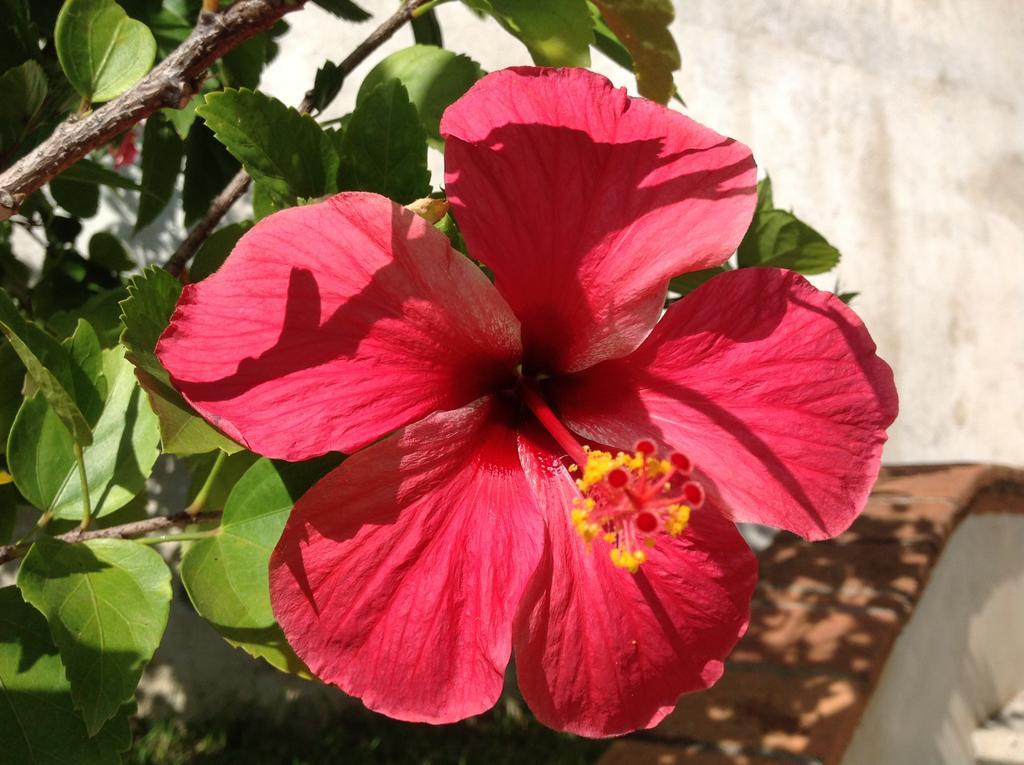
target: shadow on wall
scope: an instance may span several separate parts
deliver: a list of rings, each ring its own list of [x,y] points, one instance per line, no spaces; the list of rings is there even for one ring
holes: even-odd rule
[[[978,493],[966,514],[954,499],[881,492],[874,495],[864,515],[840,538],[811,545],[784,533],[760,556],[762,579],[755,594],[749,630],[727,662],[725,676],[710,692],[684,697],[677,708],[657,729],[630,737],[657,751],[660,762],[688,761],[701,753],[723,753],[834,765],[865,765],[882,762],[928,765],[974,761],[969,738],[975,726],[1024,688],[1024,557],[1024,486],[1007,480]],[[643,751],[623,742],[610,751],[603,764],[633,762]],[[960,517],[969,513],[969,518],[944,548]]]

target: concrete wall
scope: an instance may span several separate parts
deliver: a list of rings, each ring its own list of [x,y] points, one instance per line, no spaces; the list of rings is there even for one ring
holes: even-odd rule
[[[1024,84],[1024,5],[1018,0],[852,0],[840,4],[812,0],[689,0],[679,3],[674,31],[685,62],[677,81],[691,116],[750,145],[761,167],[773,175],[776,200],[821,230],[845,255],[838,272],[843,289],[862,291],[855,304],[896,373],[903,413],[892,430],[886,460],[901,462],[958,459],[1024,463]],[[323,58],[341,59],[376,21],[357,26],[339,22],[313,6],[290,17],[293,29],[264,80],[265,89],[296,104]],[[449,48],[470,54],[487,69],[529,62],[524,48],[491,21],[478,20],[455,1],[437,8]],[[350,110],[359,81],[379,55],[357,71],[331,114]],[[634,80],[605,59],[595,56],[595,68],[635,92]],[[395,0],[362,0],[379,20],[394,8]],[[411,44],[411,33],[403,30],[384,52]],[[831,277],[817,283],[831,288]],[[440,155],[431,162],[440,171]]]

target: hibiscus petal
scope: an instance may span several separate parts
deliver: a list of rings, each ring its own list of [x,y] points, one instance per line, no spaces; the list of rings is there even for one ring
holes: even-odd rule
[[[399,719],[435,723],[452,722],[487,710],[499,697],[510,652],[511,624],[523,590],[543,548],[543,521],[518,459],[513,406],[487,397],[454,412],[437,413],[357,453],[313,487],[295,507],[269,565],[273,610],[294,650],[318,677],[363,700],[367,707]]]
[[[692,459],[709,489],[738,521],[750,521],[788,529],[810,540],[832,537],[846,529],[862,509],[878,472],[887,428],[897,414],[897,396],[890,367],[875,354],[876,347],[858,317],[833,294],[816,290],[802,276],[786,270],[754,268],[723,273],[671,307],[645,343],[629,357],[609,362],[559,382],[548,392],[569,427],[595,441],[630,447],[639,437],[654,438],[665,448],[680,450]]]
[[[392,430],[436,410],[456,408],[476,399],[510,374],[520,357],[519,323],[478,267],[450,248],[446,238],[421,218],[377,194],[340,194],[322,203],[285,210],[263,220],[242,238],[223,267],[207,279],[186,288],[156,351],[178,389],[201,414],[252,450],[271,457],[298,460],[335,450],[351,452]]]
[[[660,537],[635,575],[612,565],[607,544],[598,538],[590,551],[570,526],[568,511],[577,490],[564,469],[556,469],[554,458],[534,443],[524,442],[521,451],[524,466],[548,518],[546,551],[524,597],[514,636],[519,686],[532,711],[544,724],[581,735],[603,737],[655,726],[675,705],[679,694],[712,686],[723,673],[723,660],[746,629],[751,595],[756,581],[757,561],[733,524],[709,505],[693,512],[688,527],[679,538]]]
[[[670,276],[720,264],[735,250],[750,221],[756,198],[754,162],[747,147],[723,137],[680,114],[644,99],[631,99],[600,76],[586,70],[518,68],[489,74],[445,112],[440,129],[446,137],[446,192],[472,256],[485,262],[495,274],[496,284],[522,322],[527,365],[539,371],[573,371],[631,352],[647,335],[658,318]]]

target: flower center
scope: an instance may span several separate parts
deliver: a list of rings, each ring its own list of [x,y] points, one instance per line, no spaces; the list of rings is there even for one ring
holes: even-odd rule
[[[701,485],[690,478],[692,463],[685,455],[671,452],[666,459],[658,456],[653,442],[643,440],[636,445],[634,453],[619,452],[615,454],[583,447],[586,459],[582,469],[577,465],[570,466],[570,472],[580,475],[575,481],[582,495],[574,499],[571,517],[575,529],[588,545],[600,536],[611,546],[610,555],[613,564],[634,573],[647,558],[646,548],[654,547],[659,534],[679,537],[686,528],[692,511],[703,505],[705,493]]]

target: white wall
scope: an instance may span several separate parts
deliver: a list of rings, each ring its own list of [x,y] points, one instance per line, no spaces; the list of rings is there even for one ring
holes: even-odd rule
[[[979,722],[1000,709],[1024,687],[1024,611],[1020,607],[1024,594],[1024,560],[1019,553],[1024,545],[1024,516],[994,513],[968,517],[953,533],[908,624],[900,634],[844,756],[841,765],[961,765],[974,762],[972,736]]]
[[[838,272],[843,289],[863,292],[855,303],[896,372],[903,412],[892,430],[886,460],[903,462],[960,459],[1024,462],[1024,90],[1024,4],[1017,0],[854,0],[842,4],[807,0],[690,0],[680,4],[674,29],[685,63],[677,81],[691,116],[751,145],[760,165],[772,174],[777,200],[821,230],[845,255]],[[293,29],[263,81],[267,90],[296,104],[323,58],[341,59],[396,4],[391,0],[365,0],[376,19],[359,26],[336,21],[315,7],[290,16]],[[448,46],[472,56],[488,69],[529,62],[524,48],[492,22],[477,20],[457,2],[438,7]],[[379,55],[356,71],[331,114],[350,110],[359,81]],[[634,91],[634,80],[599,56],[594,67]],[[411,44],[411,33],[403,29],[383,52]]]

